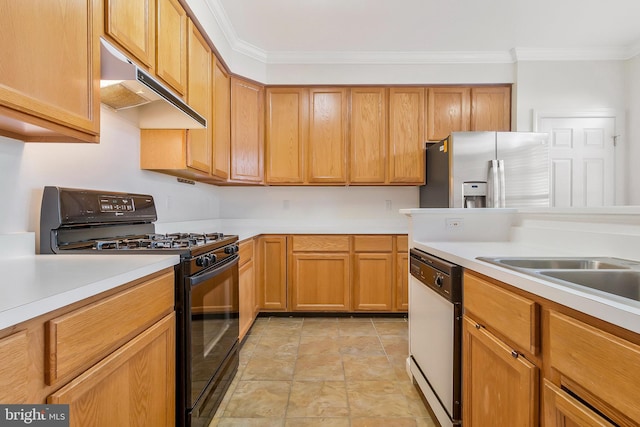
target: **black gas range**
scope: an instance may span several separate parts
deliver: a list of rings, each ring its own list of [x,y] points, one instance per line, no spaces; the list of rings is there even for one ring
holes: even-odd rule
[[[154,200],[150,195],[53,187],[45,187],[42,200],[40,231],[40,254],[114,254],[125,255],[148,254],[178,254],[181,262],[175,267],[176,287],[176,368],[177,425],[192,427],[208,425],[238,368],[239,299],[238,256],[238,236],[216,232],[204,233],[156,233],[154,222],[158,220]]]

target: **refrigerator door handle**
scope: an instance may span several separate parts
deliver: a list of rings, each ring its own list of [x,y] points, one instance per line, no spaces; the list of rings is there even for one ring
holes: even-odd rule
[[[505,169],[505,165],[504,160],[497,160],[498,168],[499,190],[499,202],[497,207],[504,208],[506,207],[506,184]]]
[[[487,180],[488,182],[487,207],[493,208],[498,207],[500,191],[500,186],[498,173],[498,169],[499,165],[497,160],[490,160]]]

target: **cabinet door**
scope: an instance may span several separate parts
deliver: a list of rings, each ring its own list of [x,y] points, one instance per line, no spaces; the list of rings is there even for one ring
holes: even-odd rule
[[[300,184],[304,182],[305,164],[305,148],[307,143],[309,102],[308,90],[304,88],[271,88],[266,91],[267,116],[266,131],[266,181],[270,184]]]
[[[157,0],[157,28],[161,31],[158,31],[156,41],[157,45],[156,74],[159,77],[180,95],[186,95],[187,83],[187,42],[188,18],[185,11],[177,0]]]
[[[292,311],[348,311],[350,307],[349,294],[350,285],[349,253],[292,253],[292,296],[291,307]]]
[[[425,159],[424,104],[424,88],[391,88],[389,94],[389,151],[388,166],[390,183],[414,184],[420,184],[424,183],[425,170],[424,165]]]
[[[100,48],[97,33],[101,27],[99,16],[100,1],[94,0],[60,0],[54,1],[22,0],[18,1],[3,1],[0,12],[0,26],[2,33],[0,40],[0,51],[2,55],[0,62],[0,134],[25,141],[75,141],[98,142],[99,126],[99,112]]]
[[[175,315],[172,313],[111,354],[68,384],[49,396],[48,403],[59,404],[69,404],[70,412],[70,423],[71,427],[144,425],[149,426],[173,426],[175,422]]]
[[[463,417],[466,427],[501,426],[538,426],[538,368],[524,358],[466,316],[463,321]]]
[[[307,155],[308,167],[308,183],[344,184],[347,180],[347,120],[348,116],[347,99],[347,90],[343,88],[314,88],[309,91],[310,114],[308,151]]]
[[[209,46],[192,21],[189,21],[188,42],[188,104],[207,119],[207,129],[188,129],[187,152],[187,166],[210,174],[212,157],[211,150],[211,118],[212,90],[211,51]]]
[[[349,182],[357,184],[381,184],[385,182],[386,176],[387,139],[386,131],[387,109],[386,88],[352,88],[350,96],[351,115],[350,126],[350,149]]]
[[[153,69],[155,62],[155,36],[156,32],[155,23],[155,0],[105,0],[105,33],[131,54],[142,64],[149,69]]]
[[[265,236],[258,239],[258,244],[257,261],[258,265],[257,284],[257,298],[259,302],[259,307],[266,310],[287,310],[287,245],[285,236]]]
[[[255,303],[255,285],[254,262],[251,260],[239,268],[239,339],[242,340],[251,326],[255,317],[254,315]]]
[[[400,311],[407,311],[409,306],[408,299],[408,253],[405,252],[396,254],[396,281],[395,310]]]
[[[263,109],[263,90],[261,86],[233,77],[231,81],[231,180],[243,182],[259,183],[263,181],[263,128],[264,124]]]
[[[21,331],[0,340],[0,404],[14,404],[27,403],[27,398],[28,368],[29,360],[27,331]]]
[[[544,410],[544,425],[547,427],[613,427],[614,425],[590,409],[561,389],[545,379],[543,388]]]
[[[390,253],[359,253],[354,255],[354,267],[353,308],[357,311],[392,311],[392,294],[394,289],[393,282],[393,255]]]
[[[471,89],[471,131],[511,131],[511,88],[507,86],[505,87],[476,87]]]
[[[428,89],[427,124],[427,140],[432,141],[438,141],[445,138],[454,131],[468,131],[470,127],[470,106],[471,92],[470,88],[456,87],[437,87]]]
[[[230,77],[220,62],[216,60],[214,55],[213,79],[214,81],[213,136],[213,166],[212,175],[221,180],[225,180],[229,179],[230,159],[231,121],[230,115],[231,111]]]

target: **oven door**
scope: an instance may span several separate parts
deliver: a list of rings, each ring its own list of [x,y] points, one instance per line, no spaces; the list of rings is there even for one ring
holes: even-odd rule
[[[237,347],[239,332],[239,294],[238,255],[226,258],[223,264],[214,266],[193,276],[185,278],[187,295],[186,302],[186,348],[188,353],[185,358],[187,379],[186,384],[187,410],[197,411],[197,407],[210,400],[211,388],[209,384],[217,381],[222,372],[225,361]]]

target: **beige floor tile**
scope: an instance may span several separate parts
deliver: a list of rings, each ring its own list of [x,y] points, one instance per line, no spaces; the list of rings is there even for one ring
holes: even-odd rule
[[[342,336],[376,336],[377,334],[372,322],[370,321],[353,321],[349,322],[339,322],[339,334]]]
[[[351,421],[351,427],[416,427],[418,426],[416,418],[406,418],[353,418]]]
[[[284,426],[284,419],[276,418],[223,418],[219,419],[217,424],[210,424],[210,427],[280,427]]]
[[[327,336],[337,336],[339,331],[338,327],[338,323],[334,321],[330,323],[328,322],[313,322],[307,323],[306,321],[303,325],[301,333],[302,335]]]
[[[410,380],[410,377],[407,371],[406,362],[407,356],[387,356],[392,366],[396,373],[397,378],[400,380]]]
[[[389,323],[393,322],[398,323],[404,323],[408,326],[408,319],[405,315],[401,317],[373,317],[372,320],[374,324],[383,323]]]
[[[398,379],[394,368],[386,356],[373,356],[351,355],[346,354],[342,356],[346,380],[387,380],[394,381]]]
[[[409,348],[408,337],[402,336],[384,335],[386,336],[380,336],[380,340],[384,349],[385,353],[389,356],[396,357],[407,357],[409,354]]]
[[[347,390],[352,417],[386,417],[390,418],[405,417],[415,417],[415,410],[409,403],[394,381],[347,381]]]
[[[337,324],[338,322],[338,318],[336,317],[305,317],[303,323],[303,327],[304,325],[313,324]]]
[[[416,418],[417,423],[417,427],[439,427],[439,424],[435,424],[437,423],[430,417],[426,417],[424,418]]]
[[[350,427],[350,422],[349,418],[294,418],[286,420],[285,427]]]
[[[332,354],[322,355],[305,355],[299,355],[295,365],[294,380],[313,380],[336,381],[344,381],[344,371],[341,356]]]
[[[379,337],[375,336],[340,336],[340,351],[342,354],[363,355],[385,355],[385,353],[381,343]]]
[[[255,356],[251,358],[242,373],[241,380],[245,381],[252,380],[275,380],[292,381],[295,363],[295,354],[288,356],[277,356],[269,357]]]
[[[223,418],[284,418],[290,390],[291,386],[291,382],[283,381],[240,381],[234,391],[223,413]]]
[[[299,332],[293,335],[280,335],[272,336],[270,335],[261,337],[260,341],[258,342],[253,351],[253,355],[260,356],[286,356],[297,355],[300,338]]]
[[[408,336],[408,324],[405,322],[374,322],[374,326],[376,330],[378,335],[382,336],[385,335],[389,335]]]
[[[347,399],[346,389],[344,381],[294,381],[292,385],[286,416],[290,418],[331,417],[344,417],[349,415],[349,411]]]
[[[340,337],[334,336],[301,335],[298,351],[298,355],[309,354],[317,355],[322,354],[340,354]]]

